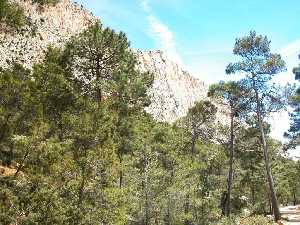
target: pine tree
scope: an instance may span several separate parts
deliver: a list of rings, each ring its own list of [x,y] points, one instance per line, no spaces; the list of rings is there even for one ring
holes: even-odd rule
[[[215,120],[217,109],[217,107],[209,101],[200,101],[195,103],[195,105],[191,108],[189,110],[186,117],[182,120],[182,125],[190,132],[191,138],[191,152],[193,155],[196,151],[195,146],[196,146],[196,142],[199,138],[200,139],[205,142],[208,141],[208,142],[212,139],[213,131],[213,123]]]
[[[129,43],[124,32],[117,33],[113,30],[109,28],[103,28],[102,24],[98,21],[84,32],[73,38],[66,48],[65,53],[68,57],[68,65],[69,69],[74,75],[73,79],[76,81],[86,95],[91,96],[97,101],[99,106],[103,100],[103,99],[112,94],[111,86],[114,82],[113,79],[116,73],[120,72],[123,60],[126,60],[127,54],[132,54],[129,48]]]
[[[231,74],[239,72],[245,73],[245,77],[243,81],[248,88],[252,88],[253,92],[252,104],[254,105],[253,111],[255,111],[257,119],[257,123],[259,127],[261,135],[261,140],[263,148],[267,177],[271,194],[272,204],[274,212],[274,216],[276,221],[280,220],[281,216],[280,215],[279,208],[270,165],[269,152],[269,148],[266,139],[266,133],[263,125],[265,116],[272,110],[278,110],[282,105],[279,99],[273,94],[275,93],[269,85],[269,82],[274,75],[285,70],[285,64],[280,55],[278,54],[272,54],[270,51],[270,42],[266,37],[258,35],[254,32],[250,32],[250,35],[236,40],[233,52],[236,55],[240,56],[242,60],[236,63],[231,63],[227,66],[226,71],[227,74]]]
[[[226,194],[225,203],[223,207],[223,214],[230,217],[231,209],[231,196],[233,177],[234,152],[235,146],[234,141],[235,143],[235,133],[237,128],[238,120],[242,120],[242,115],[246,113],[247,107],[247,102],[245,102],[243,96],[246,96],[247,92],[239,83],[235,82],[229,82],[225,83],[223,82],[218,83],[220,84],[210,85],[208,96],[214,98],[218,97],[228,105],[230,110],[230,134],[228,139],[228,143],[225,144],[229,149],[229,159],[230,157],[229,165],[229,169],[227,181],[227,190]]]

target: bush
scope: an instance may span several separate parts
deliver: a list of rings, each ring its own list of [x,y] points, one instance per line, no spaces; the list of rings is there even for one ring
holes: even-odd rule
[[[33,3],[36,3],[40,5],[52,5],[52,6],[56,5],[59,1],[60,0],[32,0]]]
[[[267,218],[263,216],[258,215],[254,215],[256,216],[252,216],[243,218],[233,218],[235,217],[229,218],[225,218],[220,221],[214,225],[274,225],[275,223],[271,221]]]
[[[257,216],[253,216],[241,219],[240,222],[241,225],[271,225],[275,224],[274,222],[270,221],[271,220],[263,216],[261,216],[255,215]]]
[[[19,28],[23,26],[25,22],[25,18],[23,10],[21,7],[14,3],[9,3],[8,0],[0,0],[0,23],[4,23],[10,27],[17,28]]]

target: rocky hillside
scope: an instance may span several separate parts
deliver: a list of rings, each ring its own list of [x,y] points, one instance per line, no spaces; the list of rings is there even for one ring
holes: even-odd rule
[[[153,102],[147,110],[159,120],[166,121],[173,121],[180,117],[185,115],[190,107],[194,104],[195,101],[206,98],[207,92],[207,86],[202,82],[192,76],[186,71],[179,67],[179,65],[169,60],[162,51],[157,50],[157,51],[144,52],[138,51],[138,57],[141,70],[146,71],[151,71],[155,76],[153,87],[149,92],[152,98],[152,102]]]
[[[26,17],[26,21],[27,25],[23,27],[21,31],[17,32],[0,32],[0,66],[7,66],[7,61],[13,59],[24,64],[26,66],[30,68],[36,61],[42,58],[43,52],[47,47],[48,45],[63,46],[70,37],[82,31],[97,20],[88,10],[87,12],[83,7],[71,2],[70,0],[62,0],[55,6],[40,6],[37,4],[32,4],[30,0],[11,0],[14,2],[18,3],[24,10]]]
[[[41,7],[35,4],[31,4],[31,0],[12,0],[24,8],[27,19],[29,24],[18,33],[4,32],[0,32],[0,66],[5,67],[8,61],[13,59],[24,64],[29,68],[36,62],[41,59],[44,51],[48,45],[63,46],[70,37],[80,32],[98,19],[81,6],[68,0],[63,0],[55,6],[49,6]],[[206,98],[207,86],[202,82],[196,79],[187,72],[182,69],[175,63],[171,61],[160,51],[156,51],[144,52],[138,51],[137,55],[140,62],[140,67],[143,71],[148,70],[154,73],[155,77],[154,86],[149,92],[153,103],[146,110],[152,114],[157,120],[171,122],[184,115],[194,102],[200,99]]]

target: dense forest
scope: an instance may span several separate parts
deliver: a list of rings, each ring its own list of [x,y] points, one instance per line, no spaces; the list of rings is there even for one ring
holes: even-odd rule
[[[286,158],[286,150],[299,145],[300,125],[300,89],[294,86],[282,87],[272,83],[272,76],[285,70],[285,64],[280,55],[271,53],[268,37],[252,32],[247,36],[236,39],[233,52],[240,61],[229,63],[225,69],[228,75],[237,74],[241,77],[238,81],[222,82],[209,86],[208,99],[195,103],[186,116],[173,123],[158,122],[143,110],[152,102],[147,93],[153,82],[154,74],[138,71],[136,56],[123,32],[118,33],[98,22],[85,31],[73,37],[63,49],[49,46],[44,59],[29,69],[12,61],[9,68],[0,68],[0,225],[29,224],[131,225],[228,225],[232,224],[259,225],[274,224],[266,215],[273,215],[274,220],[280,220],[279,206],[300,203],[300,162]],[[289,105],[294,109],[291,115],[292,124],[286,135],[290,142],[284,145],[270,137],[271,127],[267,119],[271,113],[284,109]],[[0,0],[0,22],[17,30],[26,22],[21,9],[5,0]],[[217,123],[215,119],[219,104],[225,104],[230,113],[222,123]],[[56,1],[34,1],[40,4],[55,4]]]

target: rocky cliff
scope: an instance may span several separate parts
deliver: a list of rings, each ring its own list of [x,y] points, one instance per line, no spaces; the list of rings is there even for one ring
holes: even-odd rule
[[[30,68],[37,61],[42,58],[43,52],[47,47],[48,45],[63,46],[70,37],[82,31],[96,21],[96,17],[82,7],[68,0],[62,0],[55,6],[40,6],[37,4],[32,4],[30,0],[11,0],[14,2],[18,3],[24,10],[26,17],[26,25],[19,32],[0,32],[0,66],[4,67],[7,65],[7,61],[14,59],[16,61],[21,63]]]
[[[188,72],[183,70],[178,64],[169,60],[162,51],[157,50],[157,51],[144,52],[138,51],[137,55],[140,63],[140,67],[142,71],[151,71],[155,77],[153,87],[149,92],[152,99],[152,104],[146,110],[155,116],[159,120],[172,122],[178,118],[184,116],[195,101],[206,98],[207,92],[207,86],[202,82],[190,75]]]
[[[0,66],[5,67],[8,61],[13,59],[25,65],[30,68],[36,62],[42,58],[44,51],[48,45],[63,46],[70,37],[82,31],[98,19],[82,7],[68,0],[62,0],[55,6],[49,6],[41,7],[36,4],[32,4],[30,0],[12,0],[20,5],[24,10],[27,17],[28,24],[19,32],[0,32]],[[149,92],[153,103],[146,110],[152,114],[157,120],[171,122],[184,115],[195,101],[206,98],[207,90],[207,86],[202,82],[192,76],[186,71],[182,69],[175,63],[171,61],[160,51],[155,51],[145,52],[137,51],[137,56],[139,60],[139,67],[144,71],[148,70],[154,73],[155,77],[154,86]]]

